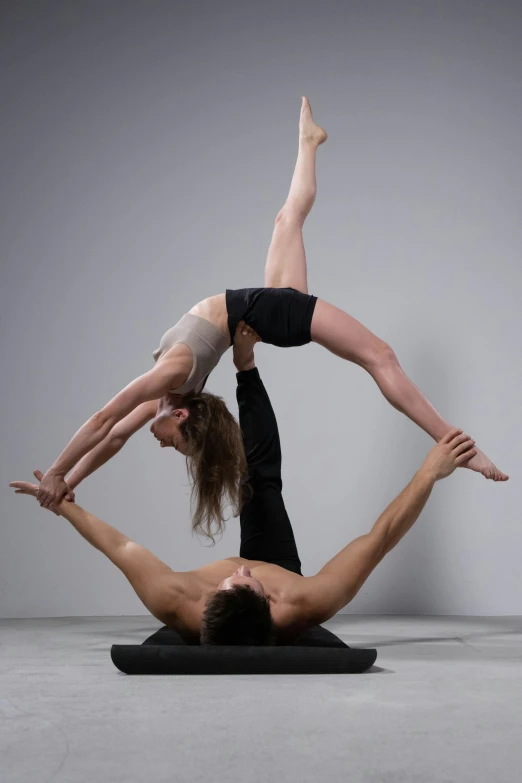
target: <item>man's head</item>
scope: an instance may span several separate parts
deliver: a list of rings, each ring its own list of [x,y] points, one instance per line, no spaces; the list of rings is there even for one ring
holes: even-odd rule
[[[275,640],[275,630],[270,611],[270,603],[261,583],[251,575],[250,569],[243,565],[231,576],[221,582],[216,593],[208,600],[203,614],[201,630],[201,643],[220,645],[266,645],[273,644]]]

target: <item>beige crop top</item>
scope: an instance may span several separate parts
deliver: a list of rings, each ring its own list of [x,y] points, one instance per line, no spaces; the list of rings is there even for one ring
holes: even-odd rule
[[[176,325],[169,329],[163,336],[159,346],[153,353],[155,361],[176,344],[181,343],[187,345],[193,353],[193,365],[189,376],[184,384],[178,388],[170,390],[171,393],[186,394],[192,391],[199,393],[203,388],[209,374],[216,366],[224,353],[230,346],[230,339],[217,327],[206,319],[190,314],[185,314]]]

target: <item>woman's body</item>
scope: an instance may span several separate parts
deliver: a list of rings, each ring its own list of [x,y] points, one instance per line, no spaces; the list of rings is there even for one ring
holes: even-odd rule
[[[190,408],[191,395],[178,395],[177,390],[185,384],[193,368],[193,353],[187,345],[177,343],[166,350],[156,352],[157,362],[153,369],[130,384],[84,425],[45,476],[40,486],[39,499],[42,505],[51,505],[116,452],[131,434],[153,418],[151,430],[162,446],[172,446],[189,457],[195,448],[187,437],[187,426],[193,414]],[[451,429],[451,425],[445,421],[403,371],[391,347],[346,313],[323,300],[311,301],[309,338],[342,358],[360,365],[372,376],[388,401],[438,441]],[[298,156],[287,201],[277,216],[265,268],[265,289],[292,289],[308,296],[306,260],[302,234],[303,224],[314,203],[316,194],[315,162],[317,147],[327,139],[326,132],[313,122],[309,102],[304,97],[301,112]],[[230,323],[227,300],[232,291],[207,298],[193,307],[188,313],[212,324],[224,338],[234,337],[229,334]],[[496,481],[508,478],[478,449],[477,454],[465,466]],[[72,469],[68,487],[63,477]],[[239,470],[244,476],[244,455]],[[201,443],[205,440],[202,423]]]

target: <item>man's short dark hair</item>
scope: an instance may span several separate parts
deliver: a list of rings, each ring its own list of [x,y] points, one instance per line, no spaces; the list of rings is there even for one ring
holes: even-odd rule
[[[207,602],[203,613],[200,640],[202,644],[223,645],[269,645],[275,643],[275,629],[270,611],[270,604],[267,597],[255,591],[247,585],[234,585],[230,590],[218,590]]]

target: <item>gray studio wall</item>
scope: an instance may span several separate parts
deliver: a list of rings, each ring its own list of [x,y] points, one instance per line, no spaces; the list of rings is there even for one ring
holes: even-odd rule
[[[33,468],[46,469],[81,423],[129,381],[152,365],[151,354],[163,332],[198,300],[229,287],[260,286],[273,219],[285,199],[295,159],[300,96],[309,95],[316,116],[331,136],[318,155],[318,200],[305,229],[311,291],[347,310],[392,345],[406,371],[450,421],[465,428],[512,479],[500,486],[464,469],[438,485],[415,528],[375,573],[346,611],[357,613],[521,614],[520,563],[522,544],[519,437],[521,430],[520,298],[522,85],[521,14],[514,3],[480,2],[61,2],[5,3],[2,26],[1,436],[0,614],[7,617],[143,613],[143,608],[120,573],[61,519],[41,510],[31,499],[12,495],[7,481],[29,477]],[[294,525],[306,575],[312,573],[351,539],[364,532],[411,477],[432,443],[429,438],[387,404],[367,374],[312,345],[292,352],[260,345],[257,361],[279,417],[284,459],[285,500]],[[77,501],[183,571],[238,552],[238,522],[233,520],[215,549],[202,547],[189,533],[188,487],[182,458],[162,450],[144,430],[110,463],[78,488]],[[235,380],[231,359],[227,354],[208,384],[235,408]]]

